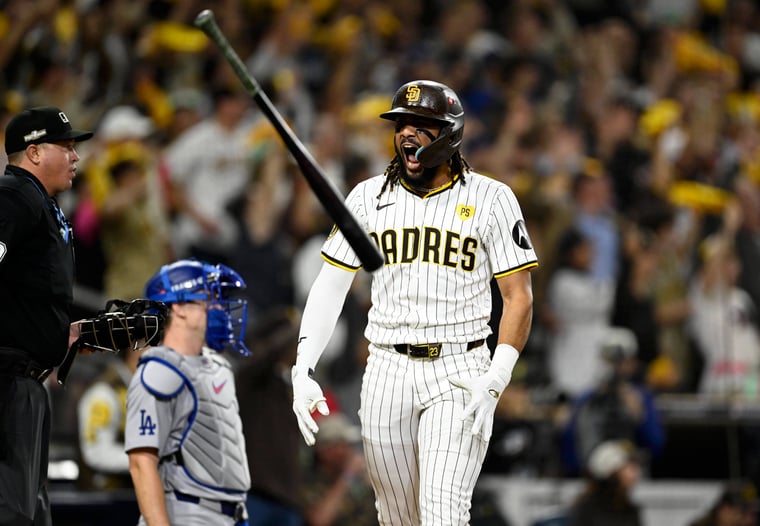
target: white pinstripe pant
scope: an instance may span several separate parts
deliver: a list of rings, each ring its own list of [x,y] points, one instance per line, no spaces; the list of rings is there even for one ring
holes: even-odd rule
[[[487,443],[471,434],[472,418],[464,422],[459,418],[469,396],[464,390],[449,384],[450,377],[466,378],[485,374],[490,364],[489,350],[485,345],[470,351],[464,351],[464,344],[445,344],[440,357],[434,360],[413,358],[396,352],[392,347],[369,345],[370,354],[362,383],[360,417],[362,425],[363,447],[370,479],[375,492],[379,521],[382,526],[464,526],[469,522],[472,493],[486,455]],[[455,345],[457,354],[450,354]]]

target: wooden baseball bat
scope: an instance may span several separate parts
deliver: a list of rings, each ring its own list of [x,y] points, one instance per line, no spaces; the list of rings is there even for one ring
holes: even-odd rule
[[[385,262],[378,248],[345,205],[344,199],[285,121],[254,77],[249,72],[220,29],[211,10],[207,9],[200,12],[195,19],[195,25],[215,42],[235,72],[247,92],[253,99],[274,127],[295,159],[302,173],[323,206],[349,243],[367,271],[375,271]]]

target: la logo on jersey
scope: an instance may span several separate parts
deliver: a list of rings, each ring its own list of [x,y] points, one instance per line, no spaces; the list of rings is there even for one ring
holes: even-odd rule
[[[140,410],[141,417],[141,421],[139,429],[141,436],[148,435],[155,435],[155,430],[157,426],[153,421],[150,415],[146,415],[146,411],[143,409]]]

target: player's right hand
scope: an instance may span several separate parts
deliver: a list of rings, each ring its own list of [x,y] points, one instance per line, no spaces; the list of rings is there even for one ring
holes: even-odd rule
[[[299,429],[307,445],[312,446],[316,441],[315,436],[319,428],[311,414],[316,410],[323,415],[329,415],[329,410],[325,397],[321,388],[317,382],[310,377],[308,369],[296,365],[291,370],[291,374],[293,390],[293,410],[297,418]]]

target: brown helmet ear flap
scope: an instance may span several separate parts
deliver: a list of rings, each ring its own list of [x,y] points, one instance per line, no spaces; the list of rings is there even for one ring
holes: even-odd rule
[[[447,125],[442,128],[438,137],[430,144],[419,149],[415,155],[418,161],[426,168],[432,168],[440,165],[446,163],[461,144],[461,137],[457,140],[451,137],[453,125]]]

